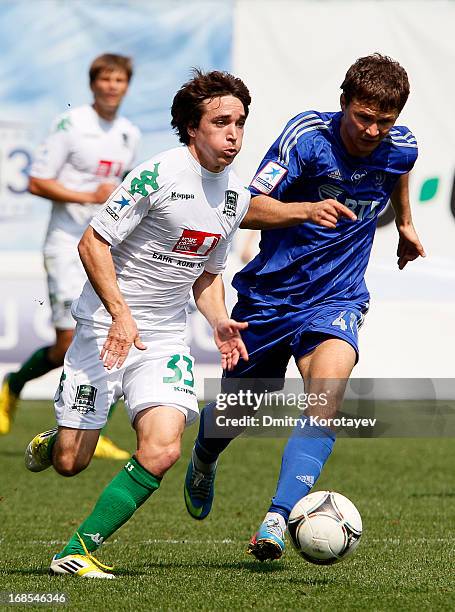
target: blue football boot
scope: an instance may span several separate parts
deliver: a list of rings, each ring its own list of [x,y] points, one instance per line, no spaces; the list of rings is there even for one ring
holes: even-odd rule
[[[261,561],[279,559],[283,554],[285,549],[284,532],[277,519],[270,518],[262,523],[259,529],[251,539],[246,553],[251,554]]]
[[[204,520],[211,511],[214,495],[214,485],[216,470],[216,463],[210,471],[202,471],[196,468],[193,456],[189,463],[187,470],[184,487],[184,495],[186,507],[189,514],[194,518],[198,520]]]

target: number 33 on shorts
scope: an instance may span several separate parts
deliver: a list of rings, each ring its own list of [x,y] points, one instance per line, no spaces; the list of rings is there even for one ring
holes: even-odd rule
[[[163,376],[163,383],[179,383],[187,386],[191,388],[194,387],[194,378],[193,369],[194,361],[191,356],[186,355],[174,354],[169,360],[166,367],[173,372],[171,375]]]

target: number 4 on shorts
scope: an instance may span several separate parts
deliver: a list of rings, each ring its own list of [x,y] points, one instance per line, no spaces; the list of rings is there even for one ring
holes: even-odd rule
[[[332,322],[331,326],[339,326],[342,331],[346,331],[348,326],[344,317],[348,311],[345,310],[340,313],[336,319]],[[357,329],[361,323],[357,326],[357,318],[355,314],[351,312],[349,319],[349,325],[352,333],[355,334]]]
[[[191,358],[186,355],[175,354],[169,360],[166,367],[173,371],[173,375],[163,377],[163,383],[179,383],[183,379],[183,384],[193,388],[194,384],[193,363]],[[183,374],[181,367],[185,367],[185,379]],[[178,365],[180,361],[180,366]]]

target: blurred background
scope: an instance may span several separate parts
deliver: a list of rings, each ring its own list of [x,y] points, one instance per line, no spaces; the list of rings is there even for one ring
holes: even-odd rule
[[[34,0],[0,0],[0,341],[0,375],[22,361],[35,349],[54,339],[41,252],[49,213],[49,202],[26,193],[27,176],[36,146],[47,132],[54,117],[69,108],[91,101],[87,70],[94,57],[105,52],[123,53],[134,58],[135,73],[121,112],[141,128],[143,136],[138,162],[178,143],[170,128],[170,106],[175,92],[190,75],[191,67],[227,70],[244,79],[253,97],[243,149],[236,163],[236,172],[248,184],[265,152],[291,117],[304,110],[338,111],[340,86],[348,67],[359,57],[376,51],[393,57],[407,69],[411,84],[411,96],[397,123],[408,126],[418,139],[420,154],[410,180],[414,221],[428,258],[410,264],[400,273],[396,265],[397,234],[390,209],[381,216],[367,278],[372,298],[371,309],[360,336],[361,359],[353,376],[381,378],[453,377],[453,349],[455,342],[455,235],[454,156],[455,128],[453,114],[455,46],[453,35],[455,4],[449,0],[235,0],[129,0]],[[199,388],[204,377],[219,374],[218,359],[209,328],[199,313],[190,314],[189,337],[198,365]],[[240,230],[225,279],[228,285],[231,277],[257,249],[258,237],[253,233]],[[45,398],[53,396],[60,372],[53,372],[26,385],[24,398]],[[228,290],[229,305],[234,303],[235,293]]]

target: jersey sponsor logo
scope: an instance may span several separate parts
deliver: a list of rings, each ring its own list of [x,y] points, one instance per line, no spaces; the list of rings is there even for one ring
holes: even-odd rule
[[[377,215],[376,209],[381,205],[381,202],[376,200],[357,200],[349,198],[346,198],[344,205],[353,211],[359,221],[366,219],[370,219]]]
[[[129,193],[121,186],[111,197],[108,202],[104,210],[104,212],[111,216],[114,221],[118,221],[126,212],[128,209],[127,207],[131,205],[132,199]]]
[[[238,198],[239,194],[232,190],[225,190],[225,201],[224,205],[223,214],[229,217],[235,217],[236,213]]]
[[[381,202],[376,200],[358,200],[345,197],[344,190],[334,185],[326,184],[319,187],[318,192],[321,199],[335,199],[339,201],[355,213],[359,221],[372,218],[377,214],[376,210],[381,204]]]
[[[95,171],[96,176],[105,178],[115,176],[121,176],[123,169],[123,163],[119,161],[107,160],[99,160],[98,165],[96,172]]]
[[[72,410],[77,410],[79,413],[84,415],[90,412],[95,412],[95,401],[97,393],[97,389],[93,385],[84,384],[77,387],[75,400],[72,406]]]
[[[253,179],[251,186],[261,193],[266,194],[271,193],[287,174],[288,170],[276,162],[272,161],[268,161],[266,164]]]
[[[222,235],[193,230],[185,229],[172,250],[173,252],[196,256],[206,256],[216,247]]]
[[[140,176],[132,179],[130,187],[129,192],[132,196],[139,194],[144,197],[148,196],[151,191],[155,191],[159,189],[159,185],[157,180],[159,175],[158,169],[160,162],[154,164],[154,170],[143,170],[140,174]]]
[[[186,200],[195,199],[195,195],[193,194],[184,193],[180,193],[173,191],[171,194],[170,199],[173,200]]]

